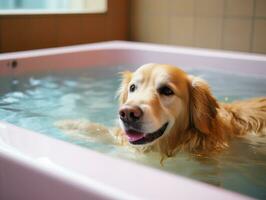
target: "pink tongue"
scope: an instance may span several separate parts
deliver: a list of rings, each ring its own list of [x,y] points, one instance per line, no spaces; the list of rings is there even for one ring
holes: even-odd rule
[[[130,132],[127,132],[128,139],[131,143],[132,142],[136,141],[144,137],[144,134],[143,133],[139,133],[133,132],[134,133]]]

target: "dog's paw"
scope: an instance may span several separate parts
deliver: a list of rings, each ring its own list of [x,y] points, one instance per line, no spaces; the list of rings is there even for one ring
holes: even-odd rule
[[[93,141],[97,141],[102,143],[111,144],[115,143],[113,135],[111,133],[112,129],[110,129],[100,124],[94,123],[84,119],[80,119],[78,120],[62,120],[55,122],[55,126],[63,131],[63,132],[71,137],[80,138],[78,139]]]
[[[62,120],[55,122],[55,125],[56,127],[65,131],[76,131],[92,133],[105,133],[109,132],[108,128],[100,124],[91,122],[87,120],[83,119],[78,119],[80,120]]]
[[[67,130],[74,130],[83,129],[83,130],[90,127],[87,126],[90,124],[90,121],[82,119],[79,120],[61,120],[54,123],[55,126],[60,129]]]

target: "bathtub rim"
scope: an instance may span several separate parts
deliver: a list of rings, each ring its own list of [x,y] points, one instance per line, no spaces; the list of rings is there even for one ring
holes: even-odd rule
[[[191,47],[179,46],[158,44],[139,42],[126,41],[114,40],[115,41],[110,41],[94,43],[74,45],[41,49],[30,50],[13,52],[1,53],[0,56],[0,61],[11,59],[17,59],[33,57],[46,56],[60,54],[81,52],[90,50],[115,50],[119,49],[124,50],[143,50],[156,52],[175,53],[179,53],[191,55],[196,55],[210,57],[216,57],[237,59],[250,60],[262,61],[266,61],[266,54],[243,52],[237,51],[223,50],[203,48]]]
[[[139,66],[148,63],[159,63],[176,65],[184,69],[188,67],[211,69],[220,69],[224,71],[246,75],[253,75],[266,77],[266,55],[216,50],[161,45],[132,42],[118,41],[106,42],[53,48],[0,54],[0,76],[17,76],[35,72],[39,72],[65,68],[82,68],[90,66],[96,66],[125,65],[130,63]]]
[[[163,45],[145,44],[141,43],[118,41],[113,41],[111,42],[107,42],[92,44],[69,46],[71,47],[62,47],[47,49],[27,51],[21,52],[9,53],[5,53],[0,55],[0,66],[11,60],[30,59],[53,56],[54,55],[60,55],[78,53],[90,51],[101,51],[106,50],[110,51],[117,50],[142,50],[154,52],[177,53],[192,55],[197,55],[205,57],[221,58],[238,59],[253,61],[266,62],[266,56],[258,54],[251,54],[247,53],[233,52],[214,50],[192,48],[178,47],[174,47]],[[223,189],[219,189],[212,186],[189,179],[188,182],[191,182],[192,185],[195,184],[200,188],[199,191],[208,188],[216,192],[215,194],[219,195],[224,198],[228,195],[233,195],[229,198],[241,199],[250,198],[245,196],[229,191]],[[13,130],[12,125],[7,123],[0,122],[0,126],[5,125],[8,129]],[[24,133],[29,131],[18,127],[14,128],[19,131]],[[0,146],[0,152],[3,155],[9,156],[3,151]],[[24,161],[15,158],[15,162],[23,163]],[[40,166],[36,167],[35,165],[35,170],[44,170]],[[32,159],[28,164],[34,166]],[[194,193],[188,192],[188,195],[194,195]],[[205,195],[206,198],[210,197],[206,192]],[[118,161],[123,163],[128,161],[121,160],[123,161]],[[174,178],[181,180],[185,179],[178,177],[179,178]],[[33,134],[37,134],[43,136],[39,133],[32,133]],[[49,138],[52,140],[56,140],[55,138]],[[54,174],[50,174],[50,176],[55,176]],[[166,172],[158,172],[163,174]],[[148,187],[145,191],[149,191]],[[195,196],[191,196],[191,198],[195,198]],[[141,169],[145,166],[140,166]],[[180,195],[180,194],[175,193],[173,194]],[[1,134],[1,128],[0,130],[0,136]],[[91,150],[87,150],[88,153]]]

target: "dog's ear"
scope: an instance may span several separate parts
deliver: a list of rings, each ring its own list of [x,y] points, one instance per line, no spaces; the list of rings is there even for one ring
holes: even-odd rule
[[[189,76],[190,92],[190,127],[195,129],[205,134],[210,134],[212,131],[213,126],[215,123],[214,119],[215,121],[217,114],[217,109],[219,106],[216,100],[212,95],[208,85],[207,82],[200,78],[192,76]]]
[[[120,104],[122,104],[126,102],[128,94],[128,85],[131,80],[132,76],[132,73],[128,71],[125,71],[120,73],[122,78],[121,84],[119,90],[118,89],[117,96],[118,94]]]

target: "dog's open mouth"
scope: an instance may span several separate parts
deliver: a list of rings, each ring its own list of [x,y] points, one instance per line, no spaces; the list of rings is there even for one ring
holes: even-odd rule
[[[146,144],[151,142],[163,135],[168,125],[168,123],[167,121],[161,128],[156,131],[155,132],[146,134],[144,133],[133,130],[130,130],[126,131],[127,136],[130,143],[136,145]]]

